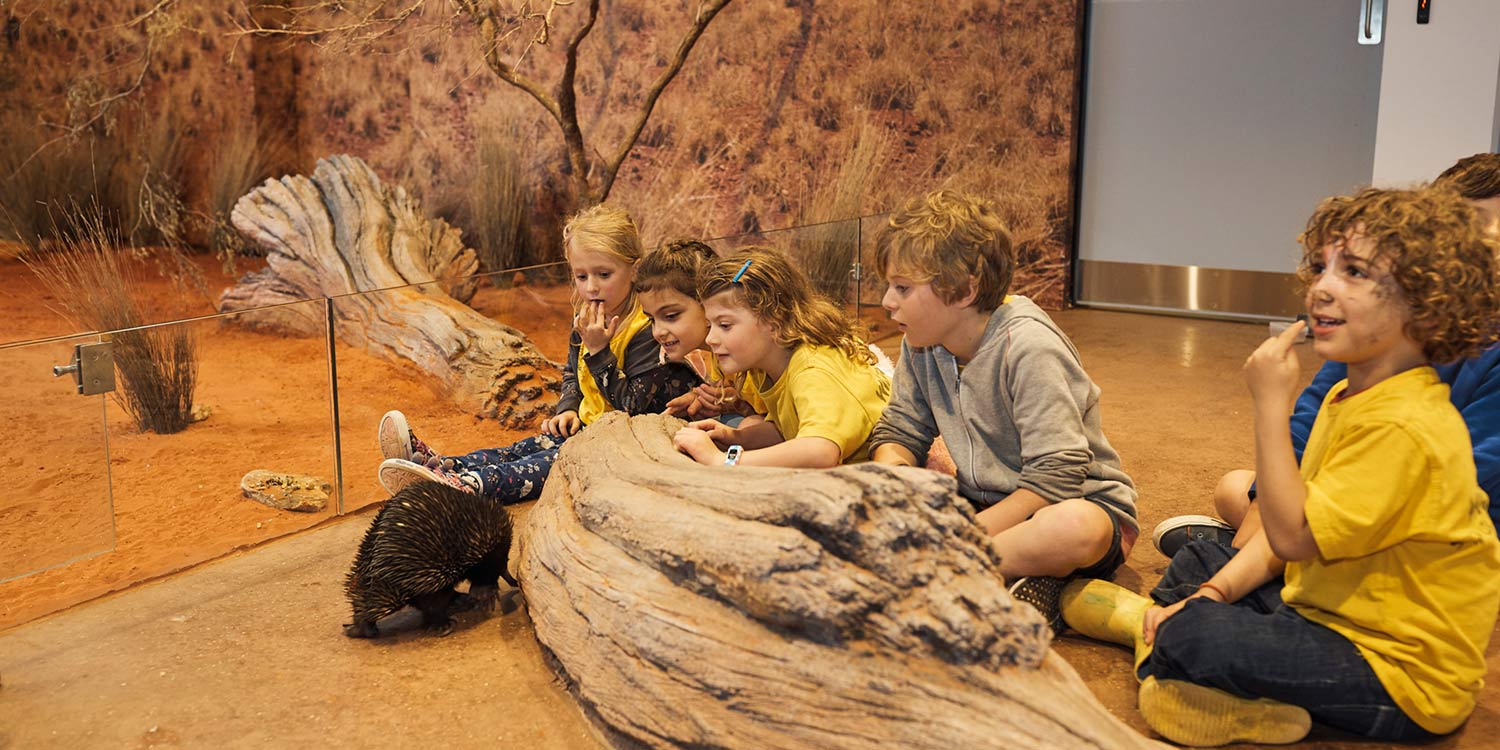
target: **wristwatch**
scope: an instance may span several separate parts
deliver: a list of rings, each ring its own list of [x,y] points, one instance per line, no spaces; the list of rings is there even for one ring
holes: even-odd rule
[[[738,464],[743,452],[743,448],[739,445],[732,445],[727,448],[724,463],[725,466],[733,466]]]

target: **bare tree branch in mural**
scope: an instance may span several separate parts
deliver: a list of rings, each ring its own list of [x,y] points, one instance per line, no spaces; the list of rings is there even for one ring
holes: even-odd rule
[[[114,90],[105,91],[103,85],[95,78],[83,78],[73,81],[66,92],[67,108],[65,121],[55,123],[42,118],[43,124],[60,132],[54,137],[42,143],[29,155],[18,163],[7,177],[14,178],[34,159],[52,146],[70,138],[76,138],[101,125],[107,129],[116,106],[141,91],[153,63],[159,43],[184,27],[181,21],[170,13],[177,0],[159,0],[154,5],[121,25],[122,28],[141,30],[145,36],[145,45],[138,60],[130,65],[136,69],[135,74]]]
[[[504,57],[501,47],[506,20],[477,0],[456,0],[462,8],[478,21],[485,44],[485,59],[490,68],[503,80],[531,95],[557,122],[562,132],[568,156],[571,178],[580,202],[585,205],[601,202],[607,198],[620,168],[639,139],[661,95],[681,70],[695,45],[714,18],[732,0],[708,0],[699,6],[693,24],[680,41],[672,58],[647,91],[624,136],[611,155],[603,158],[595,182],[590,180],[589,154],[578,119],[576,81],[580,45],[594,28],[599,14],[600,0],[589,0],[586,20],[569,38],[564,49],[564,70],[553,97],[541,84],[521,74]],[[537,38],[543,44],[550,29],[550,7]]]
[[[681,71],[694,47],[712,21],[732,0],[703,0],[666,66],[646,90],[638,109],[629,119],[624,136],[612,149],[589,148],[579,120],[576,83],[581,45],[594,29],[600,12],[601,0],[588,0],[585,20],[564,42],[564,71],[553,89],[519,71],[518,65],[535,45],[549,45],[556,27],[554,12],[575,4],[578,0],[551,0],[539,5],[527,0],[507,6],[487,0],[446,0],[479,27],[485,63],[501,80],[531,96],[559,125],[566,151],[570,178],[579,203],[587,206],[607,199],[619,171],[644,130],[661,95]],[[388,12],[392,3],[376,0],[360,10],[350,10],[351,2],[328,0],[299,5],[285,3],[255,4],[250,8],[275,7],[288,14],[287,22],[273,27],[260,23],[256,12],[245,14],[251,20],[235,33],[242,35],[278,35],[319,40],[331,34],[366,43],[388,35],[423,12],[429,0],[410,0],[395,12]],[[507,56],[507,43],[521,31],[533,29],[521,51]],[[327,22],[333,16],[353,16],[350,20]]]

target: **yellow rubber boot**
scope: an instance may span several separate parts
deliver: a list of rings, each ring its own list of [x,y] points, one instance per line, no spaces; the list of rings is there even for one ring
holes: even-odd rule
[[[1061,615],[1068,626],[1084,636],[1129,647],[1134,650],[1134,674],[1138,674],[1141,666],[1153,650],[1143,640],[1144,613],[1154,605],[1153,601],[1117,585],[1101,580],[1081,579],[1071,582],[1063,591],[1060,598]]]
[[[1309,733],[1311,722],[1308,712],[1300,707],[1268,699],[1245,699],[1217,689],[1177,680],[1159,680],[1149,676],[1142,682],[1138,695],[1138,709],[1149,726],[1169,741],[1186,746],[1209,747],[1233,743],[1286,744],[1300,741]]]
[[[1095,579],[1081,579],[1072,582],[1064,588],[1060,598],[1060,607],[1063,619],[1069,627],[1088,637],[1134,648],[1141,639],[1144,614],[1153,604],[1152,600],[1109,582]]]

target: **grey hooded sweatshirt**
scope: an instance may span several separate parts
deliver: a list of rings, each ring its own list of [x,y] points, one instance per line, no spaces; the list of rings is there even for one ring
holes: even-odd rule
[[[1119,457],[1102,433],[1099,406],[1100,390],[1084,371],[1076,348],[1045,312],[1024,296],[1012,296],[991,315],[976,355],[961,371],[954,355],[941,346],[911,348],[903,341],[890,403],[870,437],[870,446],[893,442],[910,450],[923,465],[933,440],[941,434],[956,464],[959,491],[980,511],[1024,487],[1053,503],[1081,497],[1100,503],[1119,517],[1123,527],[1139,530],[1133,481],[1121,469]]]

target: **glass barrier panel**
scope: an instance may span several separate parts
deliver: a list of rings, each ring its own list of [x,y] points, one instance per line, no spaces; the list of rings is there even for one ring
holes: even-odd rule
[[[123,548],[144,555],[140,573],[150,576],[215,557],[233,549],[306,528],[335,514],[337,498],[325,302],[319,299],[141,329],[162,341],[187,340],[196,348],[197,368],[188,425],[173,433],[169,418],[155,425],[139,413],[112,407],[110,421],[114,487]],[[291,480],[278,477],[299,477],[304,483],[293,493]]]
[[[852,311],[857,297],[856,272],[855,262],[858,258],[860,222],[857,218],[721,238],[708,242],[718,252],[726,254],[748,245],[764,245],[783,252],[793,264],[805,272],[815,288],[832,300]]]
[[[108,551],[115,547],[114,513],[111,506],[108,446],[104,420],[105,394],[82,395],[70,372],[54,377],[53,367],[70,365],[80,345],[86,358],[101,339],[96,334],[0,348],[0,424],[7,426],[0,446],[0,526],[0,584]],[[7,611],[18,601],[0,586],[0,600]]]
[[[860,277],[856,286],[856,314],[869,332],[870,342],[879,346],[894,360],[899,353],[902,336],[898,327],[889,317],[881,303],[886,288],[875,259],[875,237],[888,218],[889,214],[879,214],[860,218],[860,238],[859,259]]]
[[[341,296],[334,299],[339,420],[346,513],[388,498],[379,480],[379,466],[385,459],[377,435],[382,416],[389,410],[401,411],[411,432],[440,455],[461,455],[477,449],[506,446],[537,433],[538,423],[503,422],[495,417],[515,399],[504,398],[497,404],[497,389],[506,387],[502,368],[493,364],[516,351],[505,342],[509,331],[518,332],[545,358],[559,367],[565,359],[571,322],[571,289],[564,265],[551,265],[471,277],[477,287],[465,306],[448,295],[454,285],[438,282]],[[550,394],[541,415],[550,414]]]

